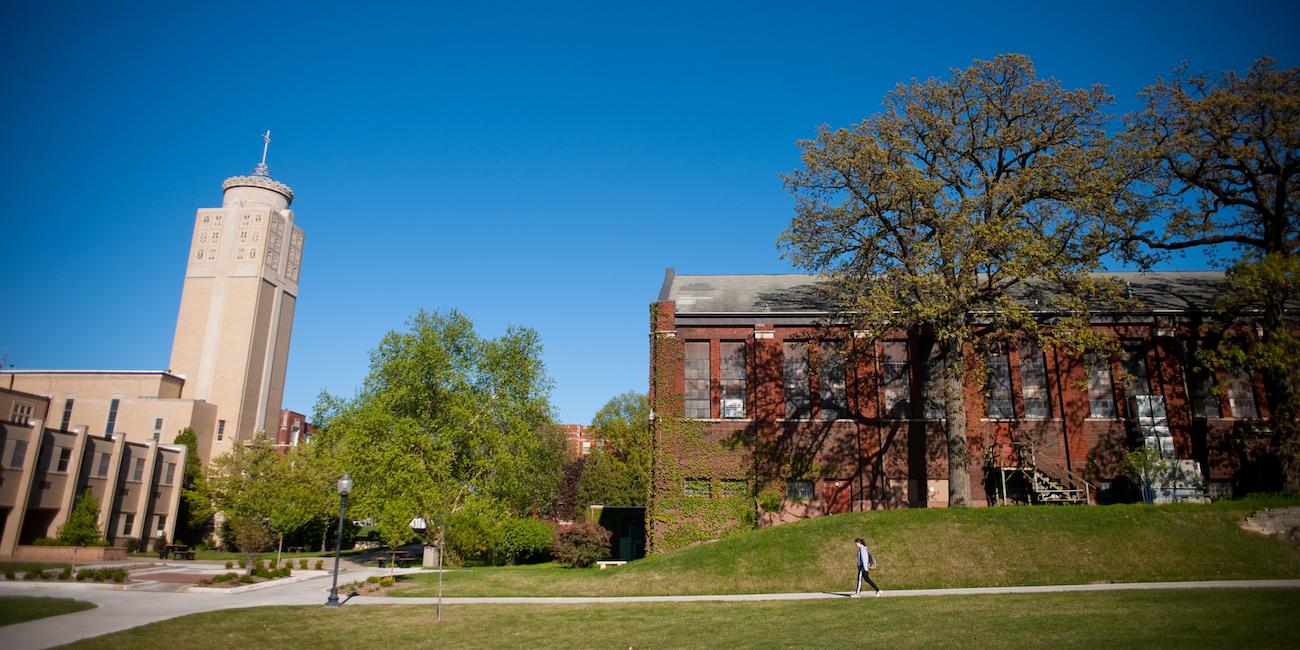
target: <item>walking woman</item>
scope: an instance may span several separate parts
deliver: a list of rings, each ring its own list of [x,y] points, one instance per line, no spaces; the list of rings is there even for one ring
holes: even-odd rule
[[[857,538],[854,540],[857,550],[857,585],[856,590],[852,597],[856,598],[860,596],[863,579],[875,590],[875,596],[879,598],[882,594],[882,590],[872,580],[869,575],[869,570],[875,569],[875,560],[862,538]]]

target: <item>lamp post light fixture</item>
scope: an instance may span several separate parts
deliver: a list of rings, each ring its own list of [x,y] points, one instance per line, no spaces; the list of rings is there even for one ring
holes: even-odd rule
[[[353,487],[353,482],[347,472],[337,483],[337,489],[340,496],[340,511],[338,533],[336,540],[336,550],[332,585],[330,594],[325,604],[326,607],[340,607],[337,590],[337,583],[341,550],[341,539],[343,532],[343,526],[346,510],[346,499]]]

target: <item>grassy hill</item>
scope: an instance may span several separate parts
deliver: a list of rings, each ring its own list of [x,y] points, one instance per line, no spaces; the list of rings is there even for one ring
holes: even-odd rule
[[[1300,578],[1300,548],[1239,529],[1242,518],[1261,507],[1300,505],[1295,499],[1254,500],[1198,505],[1145,506],[1137,505],[894,510],[837,515],[733,535],[720,541],[649,558],[606,571],[564,569],[554,566],[465,569],[445,575],[444,594],[459,596],[522,595],[625,595],[842,591],[854,587],[854,536],[865,538],[880,562],[872,576],[883,589],[1192,580]],[[393,595],[434,595],[433,576],[420,576],[410,588]]]

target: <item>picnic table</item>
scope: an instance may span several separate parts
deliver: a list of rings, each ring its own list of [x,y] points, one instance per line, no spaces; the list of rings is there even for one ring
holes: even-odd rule
[[[179,560],[195,560],[195,551],[191,550],[187,545],[181,544],[168,544],[158,551],[160,560],[165,560],[169,558]]]
[[[415,555],[409,552],[400,550],[387,553],[386,557],[382,557],[378,560],[380,568],[384,568],[390,562],[400,568],[407,568],[415,562]]]

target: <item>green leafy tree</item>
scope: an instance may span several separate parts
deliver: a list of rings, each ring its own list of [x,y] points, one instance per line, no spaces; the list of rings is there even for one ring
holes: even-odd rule
[[[1207,365],[1225,365],[1262,377],[1269,404],[1270,428],[1279,447],[1287,488],[1300,491],[1300,373],[1293,371],[1300,363],[1297,314],[1286,306],[1300,300],[1300,93],[1300,67],[1276,71],[1273,59],[1261,58],[1241,77],[1231,70],[1217,79],[1179,69],[1171,80],[1159,80],[1145,90],[1146,108],[1127,117],[1127,138],[1135,158],[1143,162],[1148,182],[1145,219],[1137,223],[1128,241],[1144,244],[1155,255],[1134,254],[1149,263],[1177,250],[1202,247],[1213,255],[1226,251],[1241,255],[1228,261],[1227,282],[1217,306],[1228,322],[1254,321],[1259,327],[1244,327],[1230,333],[1223,348],[1202,355]]]
[[[550,387],[541,358],[541,343],[532,329],[511,327],[499,338],[480,338],[469,319],[457,312],[442,314],[421,311],[410,319],[405,330],[389,332],[371,354],[371,369],[359,394],[349,401],[325,395],[317,409],[323,426],[317,435],[331,439],[356,484],[350,501],[358,517],[371,518],[387,543],[403,543],[411,538],[411,521],[417,517],[428,523],[421,534],[426,543],[434,544],[441,526],[457,513],[489,511],[504,504],[516,515],[541,507],[557,485],[563,465],[537,473],[550,465],[537,459],[548,449],[542,430],[551,420]],[[538,482],[552,486],[538,490]]]
[[[903,83],[885,97],[885,110],[848,129],[821,128],[816,138],[801,142],[803,168],[784,177],[796,200],[796,215],[778,242],[795,265],[826,276],[829,293],[858,326],[878,337],[899,326],[918,326],[933,336],[944,368],[935,390],[944,403],[950,506],[969,506],[971,495],[963,375],[981,382],[981,335],[1005,329],[1035,332],[1040,327],[1023,298],[1038,298],[1040,307],[1068,315],[1046,326],[1047,342],[1077,348],[1102,344],[1087,326],[1087,299],[1116,299],[1119,289],[1090,278],[1118,236],[1113,222],[1123,207],[1131,169],[1105,132],[1108,97],[1101,86],[1067,91],[1054,79],[1040,79],[1028,57],[1002,54],[991,61],[975,61],[968,69],[953,69],[948,78]]]
[[[577,487],[577,516],[585,518],[589,506],[595,504],[624,505],[645,505],[648,499],[649,479],[653,455],[649,435],[649,403],[645,394],[629,392],[611,398],[593,417],[590,428],[592,434],[598,441],[597,447],[584,462]]]
[[[198,452],[198,443],[196,435],[192,428],[186,427],[174,438],[174,444],[186,445],[186,459],[181,486],[182,494],[178,508],[176,538],[189,545],[196,545],[212,531],[212,513],[203,478],[203,468]]]
[[[77,498],[63,526],[59,529],[57,539],[62,544],[82,547],[99,545],[104,536],[98,525],[98,518],[100,510],[100,502],[95,496],[92,488],[86,488]]]
[[[243,553],[251,566],[254,555],[268,547],[272,539],[267,526],[274,512],[280,486],[277,480],[277,467],[279,455],[263,434],[258,434],[243,444],[234,445],[227,453],[214,459],[207,474],[206,489],[212,510],[219,513],[229,523],[234,545]]]
[[[1143,500],[1146,504],[1151,502],[1151,485],[1169,466],[1159,451],[1148,447],[1142,446],[1125,453],[1122,457],[1120,467],[1125,474],[1140,485],[1142,489]]]
[[[336,474],[332,464],[315,446],[299,445],[275,456],[270,481],[273,485],[267,506],[267,524],[282,549],[285,536],[294,533],[316,520],[329,520],[337,506]]]

